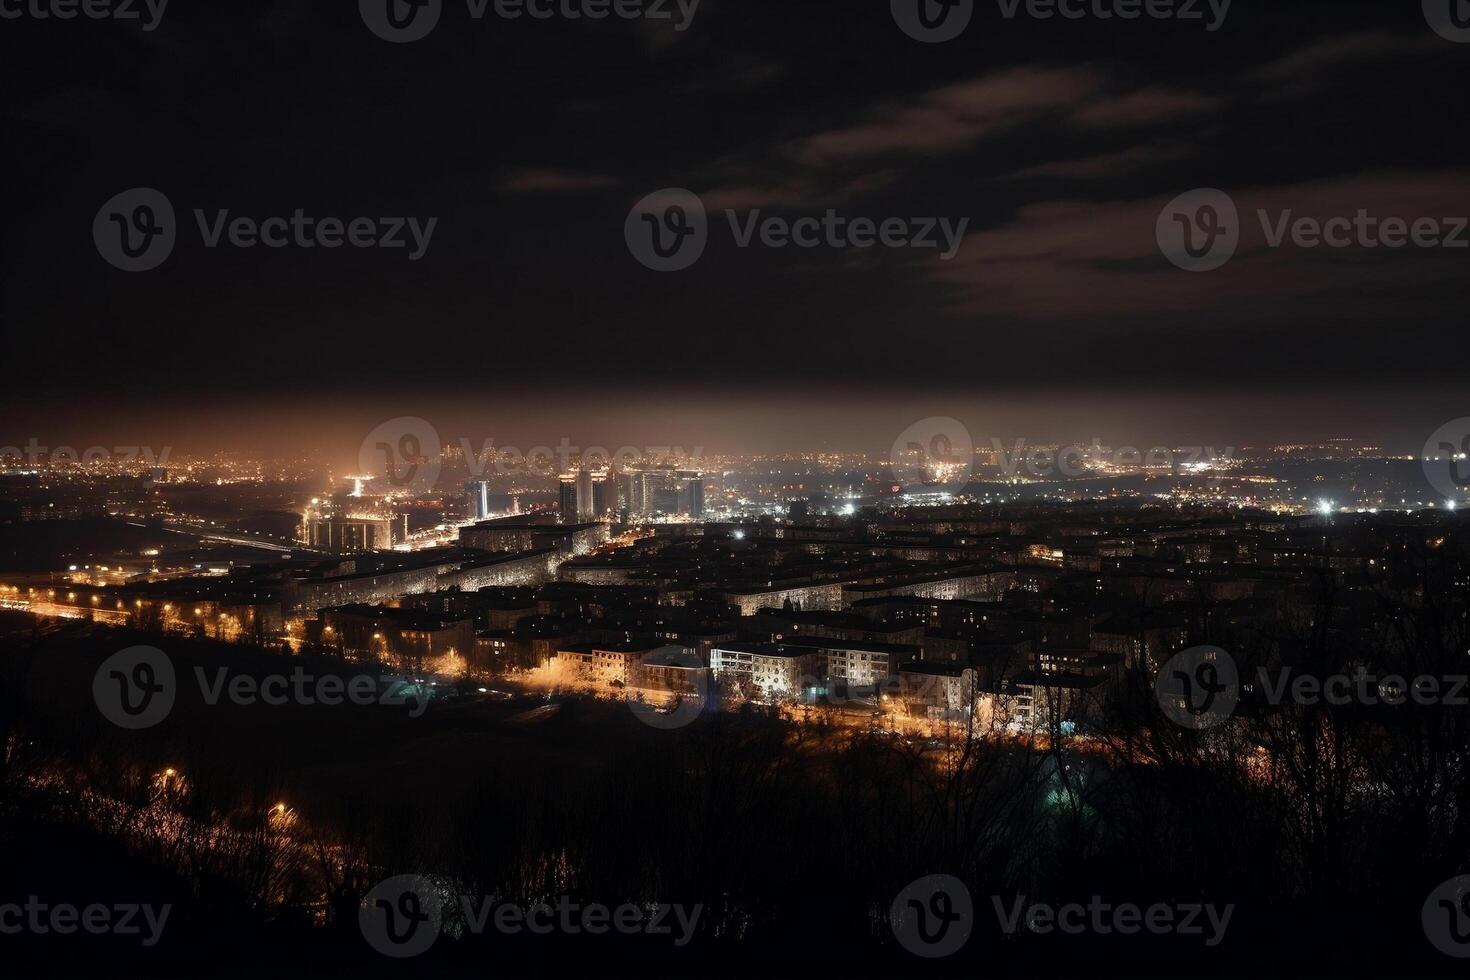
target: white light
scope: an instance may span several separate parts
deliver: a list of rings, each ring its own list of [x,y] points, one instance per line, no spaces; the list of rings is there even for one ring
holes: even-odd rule
[[[1457,508],[1457,501],[1451,500],[1446,502],[1446,508],[1451,511],[1455,511]]]
[[[1324,500],[1319,503],[1317,511],[1324,516],[1329,516],[1333,514],[1335,510],[1335,505],[1330,501]]]

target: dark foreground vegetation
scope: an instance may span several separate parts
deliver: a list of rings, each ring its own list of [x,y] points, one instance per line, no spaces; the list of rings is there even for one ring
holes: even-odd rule
[[[577,967],[603,975],[894,974],[949,976],[1234,976],[1455,975],[1462,966],[1427,943],[1419,914],[1431,888],[1470,869],[1470,709],[1443,704],[1382,707],[1250,703],[1232,723],[1198,733],[1165,722],[1142,675],[1096,734],[939,740],[787,722],[760,710],[707,715],[678,731],[653,730],[618,703],[470,694],[437,700],[418,718],[401,706],[208,706],[187,683],[167,721],[137,733],[111,727],[92,704],[92,676],[106,655],[137,642],[164,645],[183,677],[200,665],[260,676],[301,666],[317,674],[363,670],[342,662],[14,617],[4,620],[0,903],[39,894],[54,902],[171,902],[167,935],[152,949],[124,937],[4,936],[16,960],[57,966],[104,962],[111,973],[174,976],[432,971],[448,975],[556,975]],[[1237,651],[1245,675],[1260,664],[1320,675],[1357,670],[1444,677],[1467,672],[1466,567],[1453,541],[1375,586],[1376,609],[1355,608],[1347,631],[1331,575],[1317,583],[1311,615],[1283,622],[1280,634],[1238,634],[1201,608],[1199,638]],[[702,905],[695,940],[679,948],[666,937],[460,934],[410,962],[387,960],[367,948],[356,921],[362,895],[385,876],[428,873],[454,892],[527,906],[566,895],[580,902]],[[1228,935],[1212,949],[1198,936],[1005,934],[995,910],[1016,900],[1086,904],[1097,894],[1112,902],[1234,904]],[[963,878],[975,900],[976,925],[966,948],[946,960],[918,960],[895,943],[885,916],[894,896],[917,876],[943,872]]]

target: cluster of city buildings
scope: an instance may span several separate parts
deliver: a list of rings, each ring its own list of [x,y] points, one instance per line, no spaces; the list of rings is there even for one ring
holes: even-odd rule
[[[560,684],[612,695],[648,691],[866,712],[900,711],[919,718],[1028,728],[1063,720],[1076,727],[1096,723],[1130,678],[1153,671],[1171,654],[1224,632],[1272,631],[1302,612],[1324,576],[1334,577],[1349,595],[1442,540],[1451,514],[1342,515],[1308,518],[1239,510],[1118,507],[1099,505],[958,506],[787,521],[661,523],[638,529],[548,512],[482,520],[462,526],[455,545],[416,552],[337,547],[338,554],[270,555],[184,575],[100,581],[50,573],[0,578],[0,606],[28,612],[312,648],[482,677],[526,677],[540,670]],[[670,470],[654,494],[676,494],[684,476]]]
[[[668,467],[656,467],[624,471],[580,469],[560,476],[558,480],[558,511],[565,522],[612,521],[627,523],[631,521],[676,518],[699,520],[705,512],[704,476],[699,472]]]

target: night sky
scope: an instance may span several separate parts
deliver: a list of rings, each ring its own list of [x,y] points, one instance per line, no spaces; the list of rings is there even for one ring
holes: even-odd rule
[[[171,2],[156,30],[113,20],[0,19],[4,167],[0,314],[7,351],[0,442],[117,439],[147,443],[300,446],[351,435],[397,414],[425,415],[455,437],[698,444],[731,450],[804,446],[880,449],[915,418],[948,413],[1002,436],[1219,440],[1361,436],[1413,449],[1442,421],[1468,414],[1464,364],[1470,249],[1267,249],[1253,211],[1413,217],[1470,215],[1464,96],[1470,50],[1431,31],[1418,2],[1236,0],[1218,31],[1200,22],[1007,19],[986,0],[957,40],[925,45],[903,34],[884,0],[702,0],[686,31],[665,22],[471,19],[463,0],[448,0],[437,28],[422,41],[391,45],[370,33],[353,1]],[[969,218],[968,237],[950,262],[931,249],[736,248],[721,208],[785,215]],[[204,248],[192,209],[251,216],[438,217],[427,254],[411,262],[404,249]],[[1232,263],[1210,274],[1179,271],[1158,252],[1153,227],[1166,201],[1199,186],[1226,189],[1242,208],[1242,243]],[[691,269],[651,272],[630,255],[622,230],[635,201],[666,186],[695,190],[711,212],[709,248]],[[91,234],[102,203],[131,187],[159,188],[179,212],[179,244],[158,270],[126,274],[102,261]]]

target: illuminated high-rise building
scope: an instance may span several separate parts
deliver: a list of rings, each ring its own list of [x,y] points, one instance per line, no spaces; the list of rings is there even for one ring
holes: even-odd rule
[[[577,520],[584,521],[592,519],[594,513],[593,488],[592,473],[583,467],[576,475],[576,510]]]
[[[611,473],[607,471],[594,472],[584,469],[577,472],[564,474],[559,479],[559,508],[564,524],[608,519],[615,514],[617,501],[617,485]]]
[[[704,513],[704,488],[703,479],[700,474],[692,472],[685,472],[680,475],[681,480],[684,484],[687,497],[687,516],[698,521]]]
[[[472,481],[466,485],[467,501],[467,516],[475,520],[486,520],[490,515],[489,484],[485,481]]]
[[[685,517],[698,520],[704,513],[704,488],[702,475],[694,471],[659,468],[633,471],[624,474],[625,503],[630,519],[661,517]]]
[[[308,518],[305,523],[304,542],[309,547],[332,552],[360,552],[391,549],[396,539],[401,540],[406,536],[406,516],[382,516],[347,515]]]
[[[579,519],[578,498],[578,474],[564,474],[559,479],[559,511],[563,523],[570,524],[576,523]]]
[[[592,482],[592,518],[598,520],[606,520],[616,512],[617,485],[611,474],[605,472],[595,475]]]

